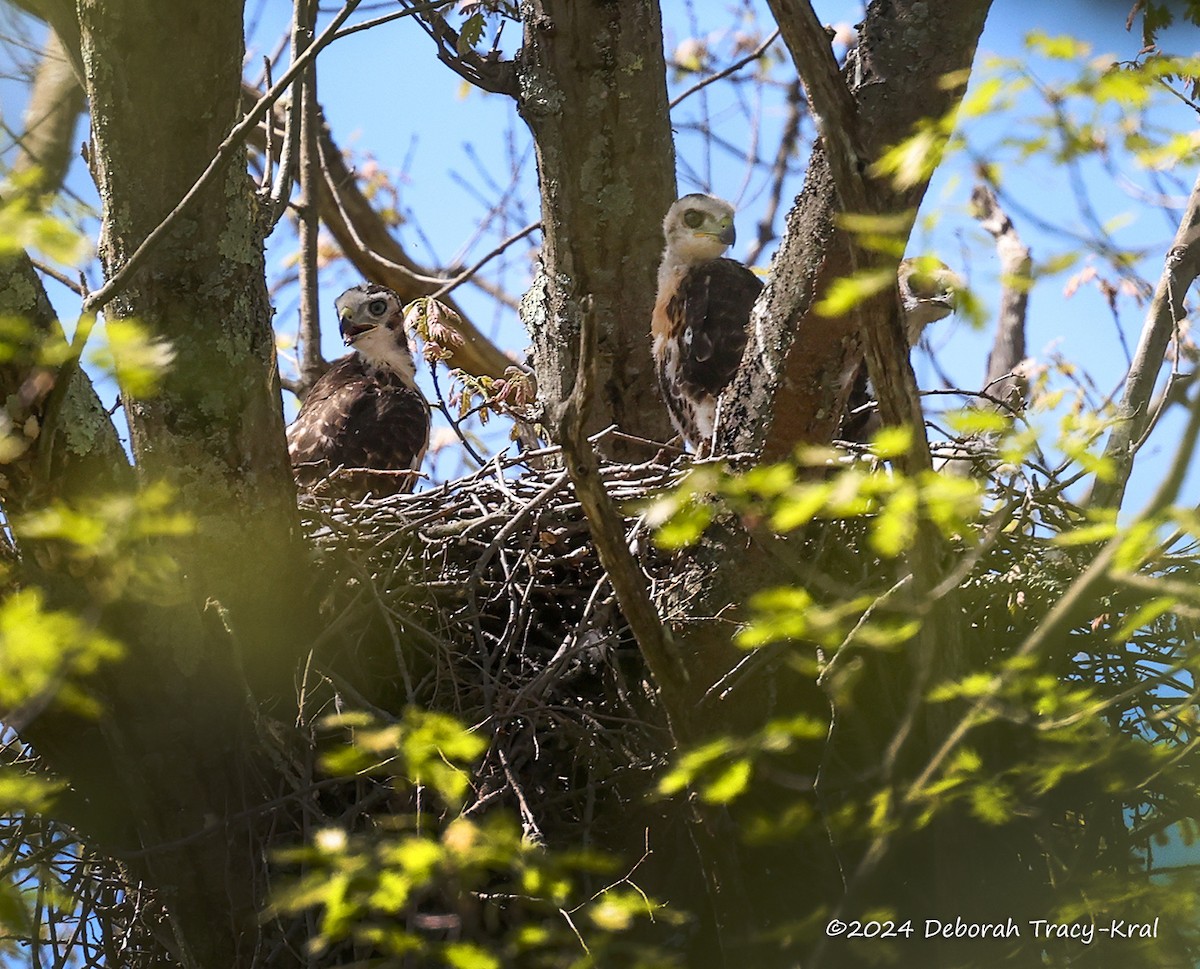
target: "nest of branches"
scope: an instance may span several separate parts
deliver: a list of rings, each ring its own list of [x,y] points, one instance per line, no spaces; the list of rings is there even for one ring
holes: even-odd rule
[[[325,571],[327,631],[303,683],[302,714],[313,723],[334,706],[355,708],[393,719],[409,704],[451,713],[489,738],[489,746],[475,778],[468,815],[500,801],[518,809],[527,837],[557,841],[570,829],[594,824],[598,799],[610,796],[626,801],[644,793],[649,770],[669,747],[667,731],[636,646],[591,541],[588,526],[565,469],[547,466],[552,449],[519,460],[495,461],[473,475],[419,493],[358,501],[307,496],[301,507]],[[635,508],[678,481],[686,469],[654,463],[605,465],[602,474],[609,494],[627,513],[628,538],[646,557],[654,555]]]
[[[527,836],[552,843],[587,843],[597,818],[623,814],[596,809],[604,797],[626,803],[643,799],[649,778],[673,744],[639,650],[592,544],[589,526],[568,476],[553,448],[505,462],[498,459],[472,475],[418,493],[358,501],[306,495],[301,508],[323,568],[325,629],[301,684],[301,717],[314,725],[330,710],[360,709],[392,721],[409,705],[451,713],[489,738],[489,746],[475,778],[468,815],[500,802],[518,810]],[[821,599],[882,594],[890,570],[870,549],[864,519],[824,520],[785,538],[766,535],[734,514],[716,519],[716,544],[775,543],[768,555]],[[1021,588],[1032,598],[1045,583],[1051,596],[1081,567],[1067,556],[1034,567],[1038,546],[1061,525],[1063,498],[1050,481],[1018,497],[1031,517],[1026,526],[994,535],[963,576],[962,621],[973,630],[995,625],[995,600]],[[600,465],[606,491],[625,514],[626,541],[638,556],[660,613],[671,617],[704,583],[654,547],[641,513],[649,501],[678,483],[692,465],[686,461]],[[754,693],[755,717],[791,645],[782,644],[731,668],[720,689]],[[999,651],[1016,629],[993,629]]]

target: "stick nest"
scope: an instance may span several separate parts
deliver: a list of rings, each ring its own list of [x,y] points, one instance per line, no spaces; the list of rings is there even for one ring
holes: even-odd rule
[[[597,799],[606,791],[624,801],[643,794],[648,770],[668,746],[664,723],[644,674],[641,658],[590,541],[589,528],[563,468],[520,469],[497,460],[473,475],[415,494],[357,501],[306,498],[301,506],[326,571],[324,608],[331,621],[303,685],[302,712],[314,721],[334,703],[393,719],[408,703],[452,713],[490,738],[467,814],[502,799],[519,809],[526,835],[539,839],[593,822]],[[684,469],[652,462],[638,465],[607,464],[602,473],[608,493],[625,510],[628,541],[646,561],[654,556],[637,510],[640,504],[679,481]]]

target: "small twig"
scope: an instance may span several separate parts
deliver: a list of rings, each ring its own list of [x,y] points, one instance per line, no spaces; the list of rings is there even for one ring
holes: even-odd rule
[[[30,259],[32,265],[41,273],[53,279],[80,297],[86,295],[86,287],[79,282],[73,279],[51,266],[35,259]]]
[[[778,26],[754,51],[728,66],[724,69],[697,82],[670,101],[669,105],[672,109],[684,100],[702,89],[735,73],[750,63],[759,59],[780,35],[781,31]]]
[[[340,39],[347,36],[407,17],[417,15],[429,11],[435,11],[441,8],[452,6],[457,0],[432,0],[430,2],[409,7],[405,9],[380,16],[343,29],[337,33],[335,39]]]
[[[450,411],[441,388],[436,361],[430,361],[429,367],[438,407],[441,412],[454,431],[460,442],[471,457],[481,466],[486,465],[488,461],[477,452],[460,427],[461,422],[454,417]]]

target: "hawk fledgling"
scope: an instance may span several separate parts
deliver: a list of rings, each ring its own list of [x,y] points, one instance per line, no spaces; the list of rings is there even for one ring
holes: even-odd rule
[[[957,275],[939,260],[927,257],[920,259],[903,259],[898,270],[898,283],[909,345],[915,348],[926,325],[942,319],[954,312],[958,292],[962,286],[962,282]]]
[[[429,407],[415,382],[415,366],[405,332],[401,301],[394,291],[366,282],[346,290],[335,302],[342,338],[353,351],[335,362],[313,387],[287,432],[289,453],[297,483],[303,489],[310,489],[339,469],[368,469],[372,471],[412,471],[413,475],[357,475],[351,488],[337,486],[338,491],[379,494],[411,491],[428,444],[430,422]]]
[[[705,194],[689,194],[672,204],[663,223],[666,246],[659,271],[657,297],[652,320],[652,345],[658,378],[673,423],[694,451],[709,447],[715,429],[718,400],[739,366],[746,345],[749,313],[764,284],[744,265],[721,256],[735,240],[734,209],[728,202]]]
[[[907,340],[910,349],[916,347],[926,326],[944,318],[955,311],[962,280],[943,263],[930,257],[902,260],[898,268],[897,283]],[[849,378],[850,388],[845,415],[837,437],[843,440],[865,443],[881,426],[869,386],[866,361],[859,358]]]

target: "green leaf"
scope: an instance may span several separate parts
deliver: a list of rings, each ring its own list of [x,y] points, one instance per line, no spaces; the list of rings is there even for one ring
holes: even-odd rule
[[[1026,35],[1026,45],[1032,52],[1037,53],[1052,59],[1063,60],[1070,60],[1088,56],[1091,51],[1091,45],[1070,35],[1060,35],[1052,36],[1040,31],[1033,31]]]
[[[841,277],[832,282],[826,294],[814,307],[817,313],[823,316],[834,317],[845,315],[852,311],[857,305],[891,286],[895,286],[895,273],[887,269],[861,271],[849,277]]]
[[[123,651],[118,643],[70,613],[46,608],[42,591],[35,589],[25,589],[12,593],[0,606],[0,710],[16,711],[29,702],[45,703],[52,699],[80,714],[94,716],[99,713],[99,707],[83,690],[78,680],[95,672],[101,664],[119,659]]]
[[[881,429],[872,437],[871,445],[874,453],[885,460],[897,458],[907,454],[912,445],[913,438],[912,429],[906,426],[901,427],[889,426]]]
[[[879,514],[871,523],[870,541],[873,548],[881,555],[888,558],[894,558],[906,550],[913,543],[917,526],[918,496],[917,489],[909,482],[904,482],[884,504]]]
[[[457,46],[457,51],[460,56],[467,54],[481,41],[485,23],[483,12],[476,12],[463,23],[459,31]]]
[[[713,514],[711,503],[696,500],[692,500],[677,507],[671,517],[662,523],[655,534],[655,543],[663,549],[672,550],[687,547],[696,543],[711,523]]]
[[[748,785],[753,770],[749,758],[740,758],[727,765],[710,781],[704,785],[701,795],[706,802],[723,804],[728,803],[744,792]]]
[[[825,508],[833,487],[825,483],[815,483],[795,486],[782,496],[772,511],[771,525],[777,532],[784,533],[794,530],[806,524]]]
[[[110,319],[104,326],[104,343],[90,354],[92,363],[108,372],[115,378],[123,393],[134,397],[143,398],[150,396],[157,390],[160,379],[172,364],[175,354],[170,344],[164,339],[154,336],[146,326],[133,319]]]

